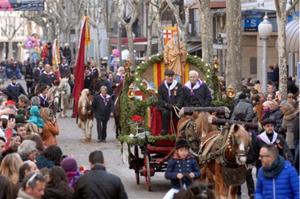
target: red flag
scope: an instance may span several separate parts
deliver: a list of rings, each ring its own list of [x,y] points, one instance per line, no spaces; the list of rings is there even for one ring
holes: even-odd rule
[[[86,17],[84,17],[84,20],[81,28],[79,48],[75,70],[75,79],[74,90],[73,92],[74,98],[73,117],[77,117],[78,111],[78,103],[81,91],[83,90],[84,86],[84,81],[85,59],[85,49],[86,23]]]

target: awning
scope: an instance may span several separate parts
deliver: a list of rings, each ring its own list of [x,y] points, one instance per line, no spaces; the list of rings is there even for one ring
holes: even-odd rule
[[[286,43],[287,51],[290,52],[294,53],[298,52],[299,54],[299,41],[300,33],[299,28],[300,28],[299,24],[300,22],[299,18],[297,18],[293,20],[286,25]]]

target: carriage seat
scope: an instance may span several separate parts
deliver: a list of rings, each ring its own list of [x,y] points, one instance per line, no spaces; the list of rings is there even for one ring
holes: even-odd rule
[[[151,126],[151,134],[154,136],[159,136],[161,132],[162,128],[162,117],[161,112],[156,106],[152,106],[150,109],[151,119],[151,123],[150,128]],[[177,130],[177,125],[178,121],[177,117],[173,117],[173,121],[175,129],[175,132],[171,132],[171,127],[169,123],[169,133],[170,135],[174,133],[175,135]]]
[[[173,149],[175,145],[175,141],[167,140],[159,140],[161,141],[156,141],[156,143],[154,144],[147,144],[147,149],[149,153],[155,153],[166,154],[166,155],[170,153]]]

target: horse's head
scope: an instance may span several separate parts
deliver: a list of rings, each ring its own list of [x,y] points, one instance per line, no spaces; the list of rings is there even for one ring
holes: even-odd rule
[[[229,134],[229,145],[234,154],[236,163],[240,165],[244,165],[246,162],[246,157],[250,147],[251,142],[251,138],[250,136],[243,126],[238,124],[233,124],[230,129]]]

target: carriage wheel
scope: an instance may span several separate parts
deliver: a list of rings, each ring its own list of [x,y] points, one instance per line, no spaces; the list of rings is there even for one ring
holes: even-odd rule
[[[139,184],[140,184],[140,168],[136,168],[135,171],[136,183]],[[134,149],[134,154],[137,159],[139,158],[138,146],[135,146]]]
[[[150,163],[150,158],[148,154],[145,154],[145,158],[146,170],[146,177],[145,175],[146,180],[147,190],[150,191],[151,191],[151,178]]]

